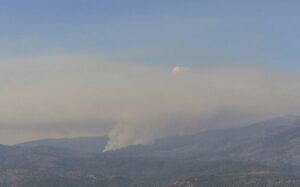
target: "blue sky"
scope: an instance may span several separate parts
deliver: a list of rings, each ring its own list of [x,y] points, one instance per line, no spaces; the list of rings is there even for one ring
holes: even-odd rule
[[[267,0],[263,1],[236,1],[162,0],[144,1],[136,0],[28,0],[1,0],[0,5],[0,56],[42,55],[56,53],[85,53],[115,55],[122,54],[133,54],[146,53],[145,58],[137,60],[137,63],[146,63],[166,65],[179,64],[185,65],[218,64],[224,65],[233,64],[260,65],[294,69],[299,66],[298,61],[300,57],[299,48],[300,39],[299,34],[300,27],[299,23],[300,15],[298,8],[300,3],[296,1]]]

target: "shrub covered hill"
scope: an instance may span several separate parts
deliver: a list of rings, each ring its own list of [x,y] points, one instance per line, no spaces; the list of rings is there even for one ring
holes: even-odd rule
[[[253,187],[273,187],[300,186],[300,118],[296,116],[287,116],[266,121],[244,127],[227,129],[211,130],[188,136],[172,137],[157,140],[153,145],[136,145],[113,151],[101,153],[107,141],[107,137],[86,137],[70,139],[50,139],[27,142],[13,146],[0,146],[0,187],[7,187],[78,187],[127,187],[152,187],[156,186],[179,187],[197,186],[202,187],[236,187],[240,186]]]

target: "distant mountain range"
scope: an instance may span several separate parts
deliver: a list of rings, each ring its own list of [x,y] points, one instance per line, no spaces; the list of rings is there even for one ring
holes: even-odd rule
[[[98,153],[103,151],[108,140],[108,138],[104,136],[93,136],[89,137],[83,137],[71,138],[51,139],[45,139],[26,142],[19,144],[15,146],[28,147],[49,146],[59,148],[64,148],[72,150],[83,153]]]
[[[0,186],[11,186],[26,187],[43,186],[47,187],[54,186],[140,186],[146,187],[159,186],[268,186],[300,186],[300,116],[286,116],[238,128],[211,130],[192,135],[169,137],[157,140],[152,145],[134,145],[114,151],[102,152],[107,141],[107,137],[87,137],[63,139],[50,139],[27,142],[13,146],[0,146]]]
[[[226,159],[261,163],[266,165],[279,166],[283,166],[292,165],[290,166],[300,167],[300,117],[296,116],[289,116],[268,120],[241,128],[220,129],[207,131],[192,135],[178,137],[170,137],[157,140],[153,145],[140,145],[130,146],[126,148],[115,151],[116,154],[123,155],[155,156],[160,157],[173,157],[200,158],[214,160]]]

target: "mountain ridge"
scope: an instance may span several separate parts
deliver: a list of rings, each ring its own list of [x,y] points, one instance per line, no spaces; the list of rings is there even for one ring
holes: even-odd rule
[[[50,139],[27,142],[12,146],[0,145],[0,186],[35,187],[70,186],[74,187],[95,186],[113,187],[124,186],[132,187],[175,186],[179,187],[194,186],[210,186],[215,187],[224,186],[246,186],[257,187],[264,186],[271,187],[300,186],[300,120],[296,116],[286,118],[276,118],[251,125],[237,128],[211,130],[202,132],[192,135],[172,137],[160,139],[149,145],[133,145],[113,151],[101,152],[97,146],[101,144],[104,148],[106,137],[88,137],[61,139]],[[92,142],[93,146],[83,149],[87,145]]]

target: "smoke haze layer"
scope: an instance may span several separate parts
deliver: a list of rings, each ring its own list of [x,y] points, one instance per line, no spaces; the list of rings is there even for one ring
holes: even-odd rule
[[[11,143],[48,136],[101,135],[108,135],[110,139],[105,151],[121,148],[128,145],[145,143],[149,143],[158,138],[174,135],[182,135],[194,133],[208,129],[217,128],[234,127],[277,116],[288,114],[297,114],[300,110],[300,84],[300,77],[286,73],[281,73],[260,68],[234,67],[219,68],[209,67],[185,67],[181,66],[165,67],[127,63],[122,63],[122,59],[106,58],[98,56],[79,56],[57,55],[57,56],[3,60],[0,64],[0,104],[0,136],[2,142]],[[79,126],[78,121],[83,123]]]

